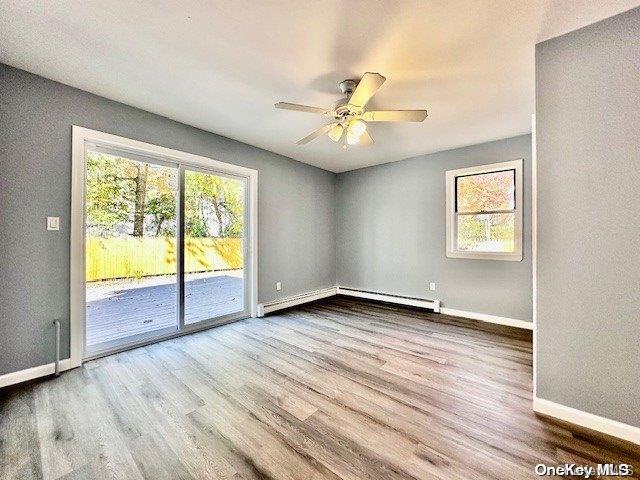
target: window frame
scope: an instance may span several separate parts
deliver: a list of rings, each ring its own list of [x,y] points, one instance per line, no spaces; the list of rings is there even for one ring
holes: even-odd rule
[[[523,225],[523,173],[522,168],[524,159],[519,159],[510,161],[481,165],[445,171],[446,189],[446,258],[459,258],[512,261],[522,261]],[[457,242],[458,214],[456,210],[457,200],[457,178],[466,176],[500,172],[501,171],[514,170],[515,192],[515,209],[496,212],[477,212],[481,213],[514,213],[514,252],[493,252],[463,251],[458,249]]]

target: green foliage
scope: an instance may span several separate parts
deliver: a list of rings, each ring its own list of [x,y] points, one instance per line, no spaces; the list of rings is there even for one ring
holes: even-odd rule
[[[241,237],[243,232],[243,186],[242,182],[230,178],[193,171],[187,171],[185,175],[185,235],[195,238],[210,237]]]
[[[467,249],[473,245],[480,243],[485,240],[486,230],[484,222],[478,221],[473,218],[464,218],[460,217],[458,224],[458,240],[460,248]]]
[[[130,204],[128,198],[132,193],[131,189],[127,183],[120,180],[123,174],[122,165],[112,161],[112,158],[104,155],[89,153],[87,157],[87,175],[86,204],[87,226],[106,230],[128,220]]]
[[[514,214],[506,213],[508,214],[496,214],[462,215],[458,215],[458,247],[463,250],[501,251],[506,252],[512,252],[514,249]]]
[[[90,234],[101,237],[137,235],[148,237],[176,237],[176,219],[177,170],[169,168],[146,164],[121,157],[93,152],[87,152],[86,222]],[[232,178],[192,171],[185,171],[185,235],[196,238],[217,237],[241,237],[243,233],[243,214],[244,194],[243,183]]]
[[[202,218],[197,215],[191,215],[192,218],[188,219],[185,227],[185,231],[188,232],[188,236],[195,238],[203,238],[208,237],[208,233],[207,228]]]
[[[167,221],[175,220],[176,216],[175,196],[167,193],[162,193],[157,196],[153,197],[146,202],[146,211],[153,216],[153,224],[155,228],[155,236],[173,236],[174,234],[173,230],[167,227]]]

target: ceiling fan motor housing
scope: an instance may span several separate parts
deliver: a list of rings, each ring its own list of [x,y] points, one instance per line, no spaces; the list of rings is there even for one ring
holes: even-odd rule
[[[351,115],[354,115],[351,109],[348,105],[348,97],[335,103],[333,107],[334,113],[334,117],[339,120],[342,120]]]
[[[350,79],[346,79],[339,83],[339,87],[342,93],[346,95],[346,96],[350,96],[353,92],[357,86],[358,82],[357,80]]]

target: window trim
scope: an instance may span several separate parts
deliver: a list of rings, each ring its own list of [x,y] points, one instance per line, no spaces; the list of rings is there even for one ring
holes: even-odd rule
[[[512,161],[481,165],[446,171],[445,175],[446,187],[446,257],[451,258],[459,258],[512,261],[522,261],[523,226],[523,215],[522,211],[523,203],[523,158]],[[514,212],[514,252],[475,252],[458,250],[456,244],[457,238],[456,185],[458,177],[503,171],[515,170],[515,210],[508,210]]]

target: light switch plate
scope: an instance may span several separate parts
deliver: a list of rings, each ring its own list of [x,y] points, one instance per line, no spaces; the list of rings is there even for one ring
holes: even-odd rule
[[[435,291],[436,289],[436,284],[434,282],[430,282],[429,285],[430,292],[431,291]]]
[[[282,285],[281,282],[277,282],[276,285],[276,290],[279,291],[282,289]]]
[[[61,228],[60,227],[59,217],[47,217],[47,230],[50,231],[57,231]]]

